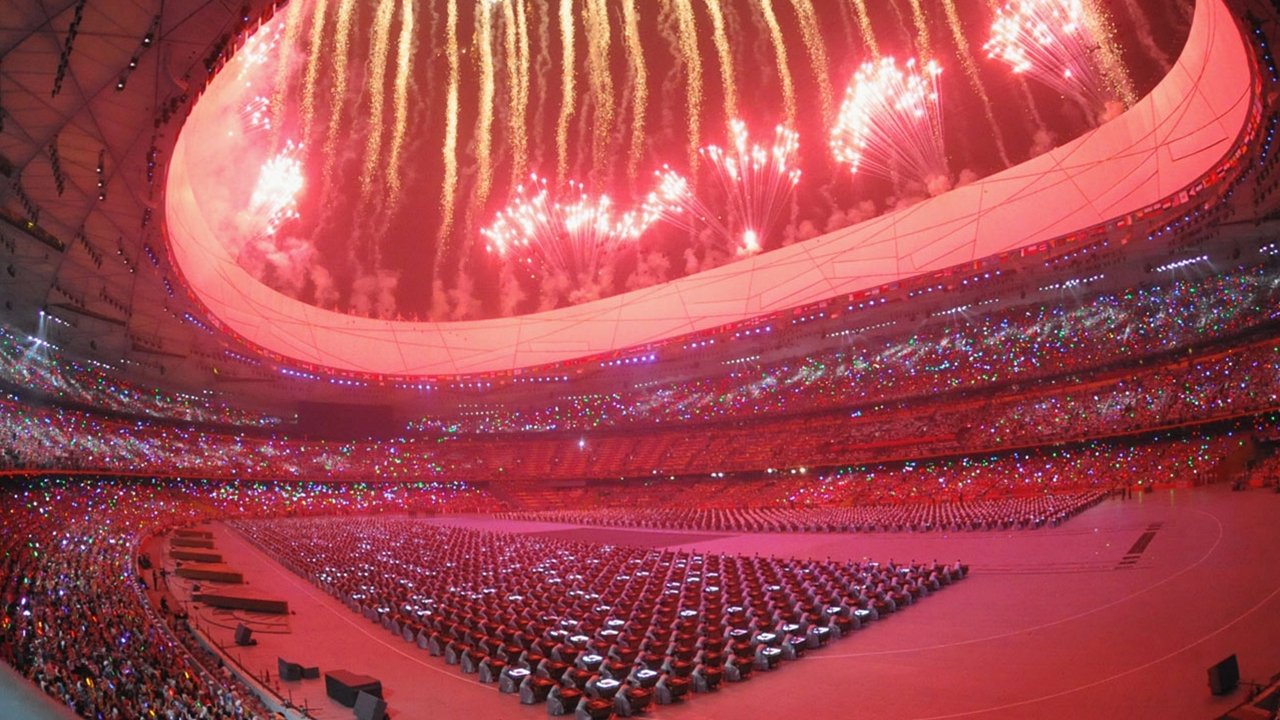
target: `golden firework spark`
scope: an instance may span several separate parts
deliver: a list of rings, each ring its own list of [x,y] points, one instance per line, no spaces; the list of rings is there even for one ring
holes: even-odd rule
[[[389,201],[392,205],[398,202],[401,182],[400,162],[402,157],[408,122],[409,90],[415,40],[415,27],[414,0],[401,0],[401,26],[397,44],[397,59],[394,89],[394,119],[387,176],[388,180]]]
[[[920,0],[910,0],[913,22],[916,26],[917,36],[918,54],[922,61],[927,61],[934,57],[932,50],[927,18]]]
[[[523,0],[510,0],[503,3],[504,46],[508,103],[507,125],[511,156],[513,183],[526,172],[528,162],[527,153],[528,143],[525,118],[528,104],[528,37],[525,22]]]
[[[737,117],[738,109],[738,100],[733,58],[726,31],[724,15],[719,0],[705,0],[706,5],[713,25],[713,39],[717,54],[723,88],[725,109],[727,118]]]
[[[327,129],[324,153],[324,187],[331,187],[331,181],[334,165],[336,160],[341,126],[341,114],[338,108],[343,108],[346,102],[347,72],[350,50],[350,42],[355,13],[361,0],[340,0],[333,39],[333,75],[330,107],[336,108]]]
[[[1131,107],[1138,101],[1133,82],[1123,61],[1121,51],[1115,38],[1116,30],[1103,6],[1095,2],[1085,0],[1083,18],[1087,30],[1098,43],[1100,60],[1099,64],[1110,90],[1121,100],[1126,107]]]
[[[700,141],[700,133],[702,78],[701,55],[698,48],[698,33],[694,11],[690,0],[673,0],[677,25],[681,62],[685,72],[686,100],[686,120],[688,127],[688,143],[691,172],[696,168],[699,156],[697,151]]]
[[[492,48],[492,3],[486,0],[480,2],[474,39],[474,45],[478,51],[480,78],[478,102],[478,116],[475,139],[476,180],[468,207],[465,227],[469,228],[473,226],[475,212],[484,205],[492,185],[492,134],[494,99],[496,92],[496,73]]]
[[[814,8],[810,0],[792,0],[799,21],[802,37],[818,89],[824,121],[829,121],[832,117],[833,100],[829,72],[829,64],[822,35]]]
[[[779,25],[771,0],[756,0],[763,19],[770,32],[770,37],[774,50],[779,77],[782,89],[784,109],[786,116],[786,125],[791,128],[796,126],[797,109],[793,79],[790,72],[784,36]]]
[[[302,2],[289,6],[284,20],[285,26],[284,39],[277,57],[276,74],[271,102],[272,118],[271,126],[278,131],[283,125],[286,95],[293,69],[292,64],[288,60],[290,51],[298,45],[298,40],[302,33],[304,22],[302,15]],[[324,11],[323,0],[321,0],[315,12],[313,26],[319,26],[322,33],[324,22]],[[305,132],[310,126],[311,116],[304,113],[303,127]],[[303,102],[305,107],[306,101],[305,95]],[[312,62],[307,63],[309,69]]]
[[[382,116],[385,99],[385,87],[386,71],[389,52],[391,26],[394,19],[395,4],[385,0],[377,4],[370,53],[369,100],[369,122],[360,182],[365,198],[371,198],[376,189],[373,180],[381,161],[383,125]]]
[[[559,8],[562,53],[561,74],[561,102],[556,131],[558,181],[563,182],[568,172],[568,146],[569,124],[575,112],[576,91],[575,86],[576,45],[573,0],[561,0]]]
[[[611,161],[609,142],[615,114],[612,73],[609,62],[612,41],[607,0],[588,0],[584,16],[589,52],[586,57],[594,109],[594,133],[592,153],[596,169],[600,170]]]
[[[437,259],[434,267],[440,267],[440,261],[447,248],[454,217],[454,206],[458,180],[458,166],[457,157],[460,68],[461,61],[458,40],[458,11],[457,0],[448,0],[446,8],[446,51],[448,70],[445,115],[446,119],[444,141],[442,147],[443,171],[441,198],[441,224],[436,245]]]
[[[862,38],[872,57],[878,59],[881,55],[867,8],[866,9],[865,0],[853,0],[853,4],[857,18],[860,31]]]
[[[639,30],[639,17],[634,0],[623,0],[622,5],[624,28],[624,43],[628,65],[632,120],[630,124],[631,138],[628,156],[628,177],[635,177],[644,151],[645,138],[644,134],[648,84],[647,73]]]

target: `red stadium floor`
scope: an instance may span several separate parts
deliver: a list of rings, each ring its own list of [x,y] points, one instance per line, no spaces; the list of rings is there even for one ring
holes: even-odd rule
[[[1264,680],[1280,670],[1280,494],[1257,491],[1234,493],[1217,489],[1165,492],[1125,501],[1111,500],[1058,528],[1007,533],[840,535],[692,535],[630,532],[623,537],[601,528],[575,530],[574,539],[666,545],[709,551],[843,558],[963,560],[972,566],[970,577],[898,616],[892,616],[774,672],[648,714],[653,717],[692,720],[731,717],[845,717],[918,718],[969,717],[1101,718],[1124,717],[1210,718],[1243,700],[1244,689],[1224,699],[1209,696],[1205,668],[1232,653],[1238,653],[1243,680]],[[257,591],[287,596],[297,615],[259,627],[259,646],[232,651],[255,674],[269,668],[274,679],[277,655],[325,669],[343,668],[381,678],[393,718],[461,717],[534,719],[546,716],[543,707],[527,707],[373,625],[286,570],[223,526],[216,526],[217,544]],[[323,681],[286,684],[297,702],[305,697],[318,718],[347,718],[351,712],[323,698]],[[532,533],[567,530],[570,526],[459,517],[426,521]],[[218,641],[230,644],[234,619],[222,615],[213,631]],[[1124,562],[1137,539],[1149,530],[1155,533],[1135,563]]]

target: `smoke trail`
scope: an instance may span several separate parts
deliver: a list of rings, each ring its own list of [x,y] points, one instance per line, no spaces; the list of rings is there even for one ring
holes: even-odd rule
[[[674,30],[674,8],[671,0],[663,0],[658,4],[659,12],[656,23],[659,32],[668,47],[673,58],[679,58],[681,54],[680,41]],[[660,98],[673,98],[679,90],[682,75],[680,62],[670,62],[658,92]],[[658,104],[661,110],[660,131],[664,136],[660,144],[669,145],[674,143],[673,136],[666,136],[677,131],[677,124],[674,118],[675,109],[678,103],[670,102],[662,102]]]
[[[386,67],[389,54],[390,33],[395,7],[394,2],[384,1],[377,4],[374,22],[373,35],[370,53],[369,104],[370,121],[366,141],[363,168],[360,177],[361,188],[367,202],[375,191],[373,177],[381,162],[383,123],[382,118],[385,95]]]
[[[628,155],[628,178],[636,178],[639,164],[643,157],[645,140],[645,117],[647,102],[647,85],[648,81],[642,42],[639,33],[639,19],[634,0],[623,0],[622,7],[624,26],[624,36],[628,65],[628,80],[631,91],[631,106],[632,120],[630,124],[631,139]]]
[[[454,205],[458,181],[458,163],[457,159],[460,63],[460,54],[458,42],[458,11],[457,0],[448,0],[446,15],[446,50],[448,69],[448,78],[445,114],[446,118],[445,135],[442,148],[443,164],[443,177],[441,193],[441,222],[436,245],[436,260],[434,267],[439,268],[443,257],[447,251],[454,218]]]
[[[564,182],[568,172],[568,145],[569,123],[574,114],[576,97],[575,82],[575,30],[573,6],[573,0],[561,0],[559,10],[560,29],[562,44],[561,85],[561,104],[558,118],[556,135],[558,183]]]
[[[399,36],[394,91],[394,120],[387,174],[389,207],[384,210],[388,217],[393,206],[398,203],[401,186],[401,177],[400,162],[403,152],[404,141],[407,133],[409,94],[412,62],[416,36],[415,29],[414,0],[401,0],[401,27]]]
[[[698,39],[696,21],[691,0],[673,0],[678,29],[682,64],[685,70],[686,98],[686,119],[688,127],[689,159],[691,173],[696,173],[698,161],[698,147],[700,143],[701,97],[703,81],[702,76],[701,56],[698,47]]]
[[[995,119],[990,99],[985,90],[972,55],[968,42],[964,35],[963,28],[953,0],[942,0],[951,34],[958,51],[960,61],[970,85],[980,101],[1003,165],[1008,168],[1011,164],[1001,132],[1001,128]]]
[[[833,115],[833,100],[829,73],[830,69],[824,42],[814,8],[810,0],[791,0],[798,17],[801,33],[819,92],[824,122],[829,122]]]
[[[483,207],[492,186],[492,129],[494,117],[493,109],[496,90],[495,66],[493,61],[492,40],[492,3],[486,0],[479,3],[475,40],[475,46],[478,50],[480,73],[477,125],[475,131],[475,144],[476,176],[463,227],[469,229],[473,227],[476,212]]]
[[[773,47],[783,96],[784,108],[786,115],[786,126],[796,128],[797,108],[793,80],[790,72],[786,49],[785,40],[773,9],[772,0],[756,0],[764,21],[769,30],[770,37]]]
[[[1127,12],[1132,19],[1138,41],[1148,53],[1161,67],[1167,73],[1171,67],[1172,63],[1168,54],[1161,49],[1155,41],[1151,29],[1150,22],[1140,5],[1134,0],[1124,0],[1124,5]]]
[[[865,4],[865,0],[853,0],[858,23],[863,40],[870,52],[873,58],[878,59],[881,55],[867,9]]]
[[[713,27],[713,38],[716,49],[724,95],[724,102],[726,114],[726,119],[737,117],[739,110],[733,58],[726,31],[724,18],[719,0],[704,0],[710,15]]]
[[[842,28],[841,37],[845,44],[846,48],[852,46],[854,40],[857,36],[857,30],[855,26],[855,21],[851,14],[851,3],[837,3],[837,7],[840,18]]]
[[[609,145],[610,134],[613,127],[615,112],[612,76],[610,66],[611,30],[607,0],[587,0],[584,16],[585,28],[589,51],[586,59],[594,109],[594,129],[592,151],[592,165],[594,173],[601,170],[613,160]]]
[[[897,0],[890,0],[887,4],[892,11],[897,20],[903,40],[909,43],[912,42],[912,32],[908,26],[906,18]]]

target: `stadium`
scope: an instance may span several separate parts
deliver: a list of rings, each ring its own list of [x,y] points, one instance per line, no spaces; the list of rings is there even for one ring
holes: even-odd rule
[[[1280,710],[1280,232],[1278,7],[1262,0],[990,0],[630,0],[8,1],[0,23],[0,250],[6,266],[0,324],[0,718],[672,718],[1274,718]]]

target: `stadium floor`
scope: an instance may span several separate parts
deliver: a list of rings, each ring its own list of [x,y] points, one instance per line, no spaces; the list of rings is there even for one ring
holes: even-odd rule
[[[1159,492],[1127,500],[1111,499],[1057,528],[1032,531],[917,534],[713,534],[628,531],[628,544],[689,548],[710,552],[888,560],[962,560],[972,567],[969,578],[911,608],[777,670],[678,705],[654,708],[650,717],[695,720],[730,717],[1025,718],[1214,718],[1244,699],[1244,689],[1222,699],[1209,695],[1205,668],[1235,652],[1243,679],[1261,681],[1280,671],[1280,495],[1256,490],[1240,493],[1212,489]],[[343,668],[381,678],[393,718],[541,718],[543,707],[526,707],[367,622],[266,556],[223,525],[214,525],[217,544],[255,589],[287,597],[296,613],[283,620],[197,613],[197,621],[220,642],[230,645],[235,622],[261,620],[257,646],[230,652],[256,676],[269,669],[274,682],[276,656],[328,669]],[[616,531],[458,516],[423,521],[585,540],[619,536]],[[347,718],[351,711],[325,700],[322,680],[284,685],[299,705],[305,699],[317,718]]]

